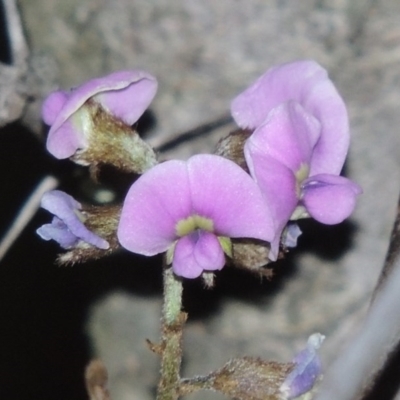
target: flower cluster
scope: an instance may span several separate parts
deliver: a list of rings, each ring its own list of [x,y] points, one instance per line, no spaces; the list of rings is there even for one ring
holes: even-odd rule
[[[46,148],[57,158],[69,158],[79,164],[88,165],[95,178],[102,163],[139,176],[129,190],[122,206],[84,206],[67,194],[57,190],[46,193],[42,199],[42,207],[54,214],[52,222],[39,228],[37,232],[44,240],[56,240],[67,252],[58,257],[59,263],[74,263],[106,256],[121,246],[132,252],[147,256],[165,253],[166,265],[172,265],[164,270],[163,338],[160,345],[151,345],[162,357],[159,393],[181,389],[211,388],[234,398],[252,399],[259,398],[293,399],[310,392],[321,375],[321,364],[317,351],[325,336],[316,333],[308,339],[307,347],[294,358],[293,362],[284,364],[249,358],[233,359],[222,368],[201,379],[195,377],[193,388],[188,380],[181,380],[179,374],[182,350],[178,343],[186,316],[181,310],[182,277],[192,279],[202,276],[206,284],[212,285],[214,271],[221,270],[228,260],[239,266],[267,275],[263,267],[288,248],[295,247],[301,231],[296,222],[300,218],[311,217],[324,224],[340,223],[351,214],[361,189],[357,184],[340,175],[349,147],[349,130],[347,112],[343,101],[323,68],[313,61],[300,61],[273,67],[231,102],[231,113],[240,129],[221,141],[214,154],[194,155],[186,161],[172,160],[158,163],[155,152],[139,136],[134,126],[149,105],[157,91],[157,81],[152,75],[140,70],[116,72],[105,77],[94,79],[68,92],[56,91],[45,100],[42,112],[44,120],[50,127]]]
[[[280,246],[294,247],[300,231],[291,221],[310,216],[325,224],[340,223],[351,214],[361,190],[357,184],[340,175],[349,147],[349,132],[347,112],[343,101],[323,68],[313,61],[299,61],[272,68],[232,101],[231,108],[232,116],[240,128],[247,132],[239,147],[242,160],[225,158],[220,155],[197,155],[186,161],[172,160],[157,164],[154,153],[134,134],[129,126],[135,123],[149,105],[155,94],[158,85],[155,78],[143,71],[123,71],[93,80],[69,92],[57,91],[49,96],[43,105],[43,119],[51,126],[47,143],[48,150],[58,158],[70,157],[77,163],[95,165],[106,162],[122,169],[142,174],[129,191],[123,205],[117,233],[120,245],[133,252],[148,256],[166,252],[168,261],[177,275],[187,278],[196,278],[206,271],[220,270],[226,264],[226,257],[235,258],[231,239],[247,239],[260,241],[270,249],[262,263],[277,259]],[[105,250],[107,246],[102,239],[90,233],[77,216],[78,204],[58,192],[43,200],[44,207],[55,214],[56,218],[50,226],[43,227],[37,232],[44,238],[54,238],[64,247],[73,247],[78,239]],[[67,205],[59,212],[61,199]]]

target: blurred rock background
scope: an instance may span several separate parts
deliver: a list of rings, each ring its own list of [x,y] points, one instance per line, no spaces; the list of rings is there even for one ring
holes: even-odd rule
[[[400,3],[396,0],[273,0],[170,1],[122,0],[20,0],[19,4],[30,51],[30,66],[46,88],[71,87],[89,78],[119,69],[144,68],[159,78],[159,91],[149,113],[147,139],[157,147],[171,136],[226,115],[232,98],[273,64],[311,57],[326,67],[348,106],[353,141],[344,173],[365,189],[352,218],[339,226],[327,227],[305,220],[299,247],[275,267],[275,279],[265,283],[241,271],[226,268],[218,276],[215,290],[204,290],[200,282],[188,282],[185,288],[185,305],[190,317],[185,336],[185,355],[183,375],[206,374],[234,356],[249,355],[286,362],[304,345],[309,335],[317,331],[328,336],[321,353],[326,366],[353,334],[366,309],[384,258],[395,213],[400,179]],[[41,211],[0,265],[1,329],[3,333],[1,367],[5,381],[0,387],[7,399],[84,399],[83,368],[91,357],[100,356],[109,368],[111,392],[114,400],[153,399],[158,370],[158,359],[146,347],[145,338],[157,341],[161,301],[160,258],[150,260],[123,253],[100,262],[65,268],[54,267],[53,261],[58,249],[55,245],[39,241],[33,230],[50,217]],[[103,188],[89,186],[86,171],[67,162],[56,162],[42,149],[45,129],[41,127],[38,108],[44,92],[29,100],[37,106],[22,125],[16,123],[3,128],[0,137],[0,180],[2,192],[1,230],[5,229],[37,181],[46,173],[56,174],[61,180],[61,187],[84,201],[93,201]],[[167,151],[164,156],[184,159],[195,153],[211,151],[218,138],[227,134],[233,126],[227,126]],[[223,399],[215,393],[199,393],[187,399]],[[395,388],[391,387],[378,398],[389,399]]]

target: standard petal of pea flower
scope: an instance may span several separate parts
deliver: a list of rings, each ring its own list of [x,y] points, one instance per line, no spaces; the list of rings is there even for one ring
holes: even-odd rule
[[[229,238],[254,238],[270,242],[275,235],[273,222],[261,192],[254,180],[236,164],[231,161],[215,155],[198,155],[192,157],[187,161],[172,160],[157,165],[141,176],[131,187],[124,202],[118,232],[118,237],[121,245],[132,252],[149,256],[164,252],[168,253],[175,274],[187,278],[196,278],[206,271],[220,270],[225,264],[225,254],[231,255],[231,244]]]
[[[109,248],[109,243],[86,228],[83,221],[84,217],[80,212],[82,205],[71,196],[59,190],[54,190],[46,193],[42,198],[41,207],[52,213],[54,217],[51,224],[45,224],[37,230],[38,235],[45,240],[55,240],[65,249],[71,249],[81,241],[85,242],[98,248],[105,250]]]
[[[265,122],[270,112],[279,105],[292,101],[298,104],[312,117],[320,124],[320,137],[313,150],[313,163],[310,174],[328,173],[339,174],[342,168],[349,146],[349,122],[346,107],[343,100],[328,76],[327,71],[314,61],[310,60],[302,60],[276,66],[270,69],[260,77],[248,88],[234,99],[231,104],[231,113],[237,124],[244,129],[255,129]]]

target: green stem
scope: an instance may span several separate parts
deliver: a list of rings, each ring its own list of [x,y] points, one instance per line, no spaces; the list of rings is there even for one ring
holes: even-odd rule
[[[186,314],[181,311],[182,307],[182,281],[173,273],[172,269],[165,266],[163,278],[164,280],[164,301],[162,313],[162,324],[161,357],[161,376],[157,393],[157,400],[177,400],[179,397],[180,368],[182,359],[182,336],[183,326],[186,320]]]

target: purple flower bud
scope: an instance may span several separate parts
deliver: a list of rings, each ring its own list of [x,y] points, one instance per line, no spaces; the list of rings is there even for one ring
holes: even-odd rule
[[[82,241],[101,249],[105,250],[109,248],[109,243],[86,228],[83,222],[84,216],[80,212],[81,208],[81,204],[72,197],[62,191],[54,190],[46,193],[42,196],[41,206],[48,211],[55,215],[51,224],[45,224],[37,230],[38,235],[45,240],[49,240],[53,239],[59,243],[61,247],[68,249],[72,248]]]
[[[270,241],[275,235],[273,222],[269,211],[266,207],[260,189],[247,173],[234,163],[222,157],[214,155],[198,155],[190,158],[187,162],[175,160],[164,162],[154,167],[141,176],[131,187],[124,202],[118,232],[118,237],[121,245],[132,252],[149,256],[167,251],[174,271],[177,275],[188,278],[196,278],[204,271],[220,270],[225,264],[224,252],[229,255],[231,246],[229,238],[253,238]]]
[[[317,380],[321,375],[321,363],[317,353],[317,351],[326,337],[318,333],[317,333],[310,336],[308,340],[306,349],[302,350],[293,360],[295,367],[286,378],[280,388],[281,393],[285,396],[284,398],[289,400],[300,396],[310,391],[313,387]]]
[[[67,92],[63,91],[56,91],[49,95],[42,106],[42,117],[47,124],[51,125],[47,141],[47,148],[50,153],[57,158],[62,159],[73,156],[79,150],[86,150],[90,134],[93,130],[93,122],[90,115],[85,108],[85,103],[90,100],[100,105],[106,111],[126,124],[131,125],[137,121],[147,108],[154,97],[157,89],[157,80],[147,72],[138,70],[118,71],[104,77],[93,79]]]

